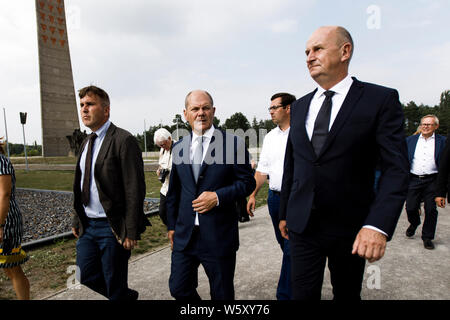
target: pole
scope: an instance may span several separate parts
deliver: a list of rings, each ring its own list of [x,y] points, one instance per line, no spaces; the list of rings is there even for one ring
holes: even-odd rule
[[[147,156],[147,149],[146,134],[146,122],[144,118],[144,138],[145,154],[145,159]]]
[[[24,146],[24,151],[26,166],[26,171],[28,171],[29,170],[28,165],[27,155],[26,146],[25,133],[24,128],[24,124],[22,124],[23,130]]]
[[[7,154],[8,158],[10,158],[9,142],[8,139],[7,125],[6,118],[6,113],[5,108],[3,108],[4,114],[5,131],[6,138]]]

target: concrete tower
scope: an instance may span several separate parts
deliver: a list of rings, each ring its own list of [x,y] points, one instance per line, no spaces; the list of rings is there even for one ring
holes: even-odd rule
[[[69,48],[65,13],[64,0],[36,0],[36,9],[38,38],[41,105],[42,134],[43,148],[43,156],[67,156],[70,152],[70,145],[66,136],[71,136],[75,129],[79,129],[78,111],[75,94]]]

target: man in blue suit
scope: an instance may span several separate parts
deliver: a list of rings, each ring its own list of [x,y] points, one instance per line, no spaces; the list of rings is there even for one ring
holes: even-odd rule
[[[402,108],[396,90],[360,81],[348,75],[348,69],[353,50],[353,41],[347,30],[341,27],[321,27],[312,34],[306,45],[306,62],[311,76],[320,87],[291,104],[291,126],[286,149],[280,208],[280,230],[285,238],[290,239],[293,299],[320,299],[324,270],[327,258],[335,299],[360,299],[360,295],[366,258],[370,263],[381,259],[384,254],[387,240],[392,237],[406,197],[408,182],[408,168],[407,151],[404,137]],[[377,193],[373,189],[376,165],[380,161],[381,174]]]
[[[168,235],[172,246],[172,260],[169,284],[171,295],[178,300],[199,300],[200,298],[196,290],[197,284],[198,266],[202,264],[209,279],[211,300],[234,300],[234,275],[237,249],[239,245],[238,226],[238,213],[236,209],[236,201],[240,198],[248,196],[254,189],[256,184],[253,176],[248,152],[242,139],[214,128],[213,121],[215,110],[211,95],[205,91],[197,90],[189,93],[185,100],[184,116],[192,128],[192,133],[175,144],[173,148],[173,161],[167,198]]]
[[[445,137],[435,133],[439,126],[439,119],[434,115],[427,115],[421,118],[420,127],[422,133],[407,137],[408,157],[411,166],[410,171],[410,180],[406,204],[407,215],[410,225],[406,231],[406,236],[410,237],[414,236],[416,229],[421,223],[419,212],[421,200],[424,202],[425,217],[422,229],[422,240],[426,249],[434,249],[434,245],[432,241],[435,235],[438,213],[435,200],[436,194],[436,186],[438,171],[441,155],[445,145]]]

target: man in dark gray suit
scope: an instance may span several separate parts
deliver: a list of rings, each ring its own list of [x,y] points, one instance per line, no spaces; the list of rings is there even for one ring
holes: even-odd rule
[[[173,146],[173,160],[167,197],[168,235],[172,245],[172,260],[169,284],[171,295],[178,300],[200,300],[197,292],[198,268],[202,263],[209,280],[211,300],[234,300],[234,276],[237,250],[239,246],[238,225],[238,214],[235,203],[237,199],[248,196],[254,189],[255,184],[248,154],[243,139],[214,128],[213,123],[215,109],[211,95],[204,90],[194,90],[186,96],[184,114],[192,129],[192,133],[182,138]]]
[[[103,90],[92,85],[79,90],[81,116],[83,123],[93,131],[86,139],[81,147],[82,151],[77,162],[74,183],[74,205],[76,213],[74,217],[72,230],[77,239],[77,266],[79,270],[78,278],[81,283],[112,300],[135,300],[138,296],[137,292],[128,288],[127,278],[129,257],[141,234],[150,223],[144,215],[143,206],[146,190],[143,166],[142,153],[135,138],[128,132],[116,126],[109,121],[110,111],[109,95]]]

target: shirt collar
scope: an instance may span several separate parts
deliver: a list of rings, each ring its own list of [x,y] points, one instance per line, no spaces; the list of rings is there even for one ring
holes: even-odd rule
[[[103,138],[105,136],[108,129],[111,123],[110,120],[108,120],[94,133],[96,134],[98,138]]]
[[[284,131],[282,130],[281,129],[278,125],[275,129],[277,130],[278,134],[283,134],[285,135],[289,133],[290,127],[289,127],[285,130]]]
[[[421,139],[427,140],[434,139],[435,137],[435,133],[433,132],[432,136],[431,136],[427,139],[422,135],[422,132],[419,137]]]
[[[214,131],[215,129],[213,124],[207,131],[206,130],[202,136],[203,138],[207,138],[211,139],[214,133]],[[195,141],[198,137],[202,137],[198,135],[193,131],[192,132],[192,141]]]
[[[345,78],[328,90],[336,92],[334,93],[336,94],[340,94],[346,96],[346,95],[350,89],[351,85],[353,84],[353,80],[351,76],[348,74]],[[319,86],[317,89],[318,89],[316,97],[320,97],[326,90]]]

